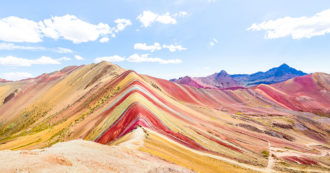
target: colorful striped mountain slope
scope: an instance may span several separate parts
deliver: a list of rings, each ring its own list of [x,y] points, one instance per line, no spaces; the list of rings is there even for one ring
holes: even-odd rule
[[[182,85],[123,69],[110,63],[103,63],[74,67],[68,67],[60,71],[42,75],[36,78],[14,82],[0,83],[0,149],[22,150],[37,149],[49,147],[56,143],[82,139],[121,148],[129,141],[134,141],[134,150],[130,152],[135,159],[140,160],[134,151],[150,155],[164,161],[184,167],[188,170],[199,172],[286,172],[305,171],[328,172],[330,167],[329,157],[330,127],[330,89],[330,74],[317,73],[292,79],[283,83],[231,90],[203,89]],[[137,169],[142,166],[136,165]],[[134,162],[138,164],[143,162]]]

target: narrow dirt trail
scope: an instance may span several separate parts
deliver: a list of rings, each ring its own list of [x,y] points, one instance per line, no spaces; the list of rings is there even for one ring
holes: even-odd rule
[[[265,170],[265,172],[273,172],[274,158],[272,156],[272,150],[269,140],[268,143],[269,154],[268,159],[268,164]]]

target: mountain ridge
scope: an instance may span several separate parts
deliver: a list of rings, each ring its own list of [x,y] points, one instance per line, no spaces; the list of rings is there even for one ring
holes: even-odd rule
[[[308,74],[296,69],[291,67],[284,63],[277,67],[272,68],[264,72],[258,72],[250,74],[237,74],[229,75],[226,71],[222,70],[218,73],[213,74],[205,77],[192,77],[186,76],[185,79],[180,78],[178,79],[171,79],[170,81],[188,85],[193,86],[193,81],[198,81],[200,85],[196,85],[195,87],[202,88],[216,88],[220,89],[233,88],[237,88],[250,87],[255,86],[261,84],[272,84],[281,82],[300,76],[306,75]],[[205,84],[208,87],[204,87]]]
[[[5,82],[11,82],[5,79],[0,78],[0,82],[4,83]]]
[[[254,86],[260,84],[270,84],[282,82],[292,78],[300,76],[307,75],[307,73],[305,73],[299,70],[297,70],[291,67],[284,63],[278,67],[271,68],[271,69],[264,72],[257,72],[250,75],[245,75],[240,74],[239,76],[234,75],[230,75],[236,80],[240,81],[241,84],[247,86]]]

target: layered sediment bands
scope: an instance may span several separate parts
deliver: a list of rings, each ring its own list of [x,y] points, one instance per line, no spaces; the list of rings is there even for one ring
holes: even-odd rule
[[[143,147],[140,148],[141,151],[144,151],[152,154],[174,163],[188,167],[198,172],[215,172],[213,173],[220,172],[250,172],[263,171],[257,168],[253,170],[247,165],[246,166],[250,168],[243,168],[239,166],[238,167],[233,164],[229,163],[211,155],[206,154],[197,152],[191,149],[169,140],[169,139],[157,134],[157,133],[147,130],[147,138]],[[254,168],[253,166],[250,167]]]
[[[329,81],[330,75],[322,73],[314,73],[314,74],[297,77],[281,83],[270,85],[261,85],[256,87],[255,90],[263,95],[292,110],[304,112],[310,112],[330,117],[330,92],[329,87],[330,83]]]
[[[180,165],[197,172],[254,172],[290,170],[301,170],[303,165],[309,170],[321,172],[329,171],[329,134],[330,120],[328,116],[329,100],[329,74],[315,74],[293,79],[282,83],[271,85],[262,85],[252,88],[228,90],[210,89],[201,89],[173,83],[166,80],[140,75],[133,71],[127,71],[115,65],[103,63],[67,68],[60,71],[23,81],[0,83],[0,121],[0,149],[32,149],[48,147],[56,143],[76,139],[83,139],[113,146],[124,145],[128,142],[137,143],[135,147],[143,153],[158,157],[168,162]],[[13,92],[17,94],[3,104],[3,100]],[[135,135],[137,130],[144,135]]]

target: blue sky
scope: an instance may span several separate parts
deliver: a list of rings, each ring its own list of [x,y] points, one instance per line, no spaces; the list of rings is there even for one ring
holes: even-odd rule
[[[188,75],[193,76],[204,76],[225,69],[229,74],[244,73],[250,73],[266,70],[284,63],[309,73],[314,72],[323,72],[330,73],[330,0],[324,0],[213,0],[124,0],[120,1],[100,0],[75,0],[67,1],[59,0],[55,1],[35,0],[23,1],[11,0],[1,2],[0,13],[0,78],[15,80],[39,75],[45,72],[52,72],[69,65],[77,65],[94,63],[103,60],[108,60],[127,69],[133,69],[137,72],[167,79]]]

